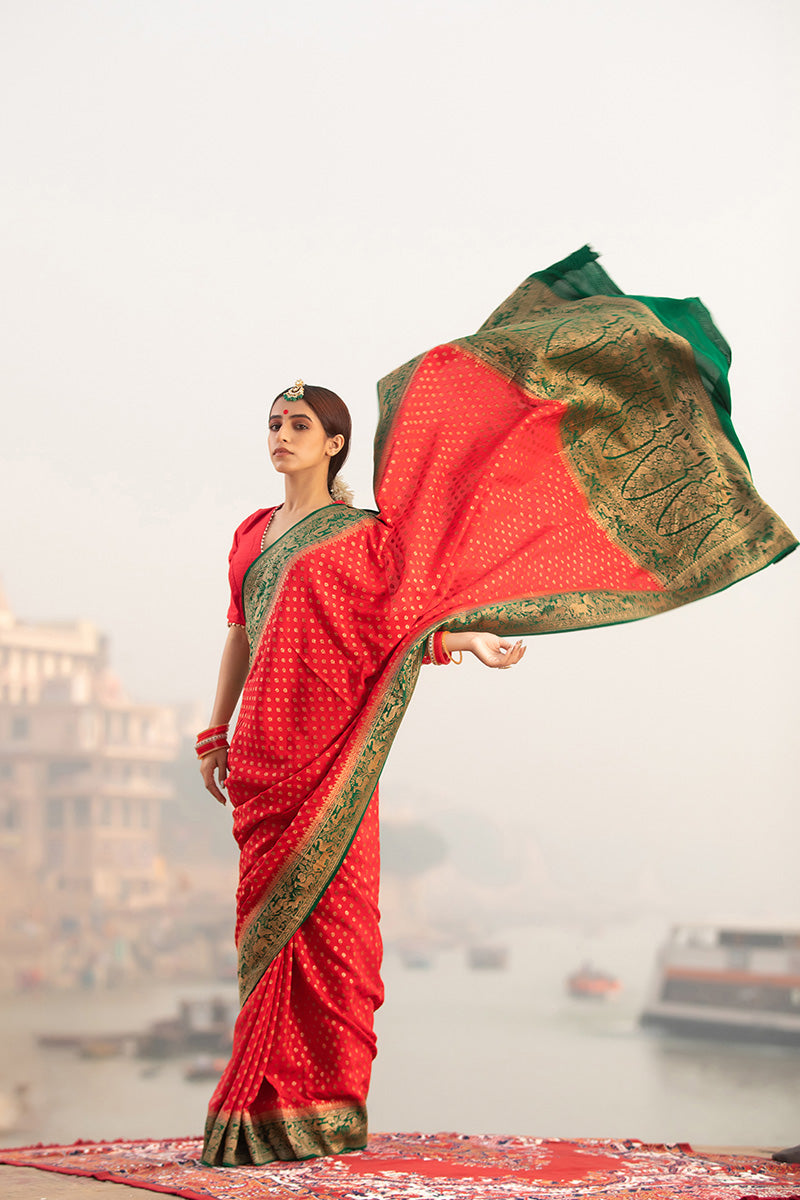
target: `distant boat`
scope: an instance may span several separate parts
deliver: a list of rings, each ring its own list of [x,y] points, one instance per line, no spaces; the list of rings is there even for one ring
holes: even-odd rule
[[[598,970],[590,964],[584,964],[581,968],[567,977],[566,984],[568,993],[575,998],[584,999],[606,999],[621,992],[621,985],[618,979],[609,973]]]
[[[40,1047],[48,1049],[66,1049],[79,1050],[84,1035],[78,1034],[42,1034],[37,1037],[37,1043]]]
[[[178,1017],[153,1022],[144,1034],[137,1037],[137,1053],[139,1057],[152,1058],[165,1058],[192,1052],[214,1053],[229,1050],[232,1043],[232,1030],[235,1017],[235,1009],[224,1000],[216,998],[209,1001],[181,1001]]]
[[[83,1037],[77,1047],[80,1057],[91,1059],[100,1059],[118,1056],[128,1051],[135,1040],[129,1036],[121,1035],[105,1035]]]
[[[683,1034],[787,1044],[800,1044],[800,928],[683,925],[674,927],[659,953],[648,998],[639,1023]]]
[[[468,964],[471,969],[489,970],[507,969],[509,957],[508,948],[499,944],[474,944],[468,948],[467,957]]]
[[[430,951],[425,947],[421,945],[407,945],[399,948],[398,952],[401,961],[404,967],[412,969],[429,969],[433,964],[433,957]]]
[[[214,1058],[204,1055],[197,1055],[184,1069],[184,1078],[188,1081],[197,1081],[218,1080],[222,1074],[228,1061],[223,1058]]]
[[[137,1034],[131,1032],[126,1033],[90,1034],[42,1034],[37,1037],[37,1044],[44,1049],[67,1049],[75,1051],[83,1058],[104,1058],[131,1053],[136,1043]]]
[[[234,1006],[220,997],[205,1001],[195,1000],[181,1002],[177,1016],[152,1022],[144,1032],[92,1034],[43,1034],[37,1039],[40,1046],[50,1049],[73,1049],[86,1058],[104,1058],[119,1054],[133,1053],[142,1058],[160,1059],[192,1053],[220,1054],[229,1052],[232,1044],[232,1031],[236,1014]]]

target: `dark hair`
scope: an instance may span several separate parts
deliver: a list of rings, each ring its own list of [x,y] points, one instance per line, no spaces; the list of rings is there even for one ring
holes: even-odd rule
[[[304,384],[303,397],[320,421],[327,437],[343,436],[344,442],[342,449],[332,456],[329,463],[327,484],[329,491],[336,476],[346,460],[349,452],[351,433],[351,419],[349,411],[343,400],[333,391],[324,387]],[[282,399],[286,393],[282,392],[275,399],[274,403]]]

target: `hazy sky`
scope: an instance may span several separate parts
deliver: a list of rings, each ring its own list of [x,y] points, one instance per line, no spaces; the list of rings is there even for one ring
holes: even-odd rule
[[[763,496],[798,530],[798,409],[794,365],[797,343],[798,42],[800,6],[792,0],[494,0],[257,3],[253,0],[17,0],[0,8],[0,179],[2,183],[3,581],[14,611],[28,618],[90,617],[111,635],[115,667],[134,696],[149,700],[211,699],[226,611],[226,557],[233,529],[246,514],[281,497],[264,452],[268,398],[298,377],[335,387],[351,404],[358,431],[347,476],[368,506],[376,379],[429,345],[470,332],[523,277],[591,240],[611,275],[629,292],[702,296],[734,347],[734,417]],[[798,555],[723,595],[635,627],[538,639],[516,673],[492,673],[471,665],[425,676],[384,778],[389,805],[486,808],[526,821],[563,865],[574,836],[577,872],[600,853],[614,864],[610,886],[634,887],[642,860],[659,864],[667,891],[702,886],[724,906],[800,913],[791,849],[799,836],[796,741]],[[764,887],[751,885],[754,860],[764,872]]]

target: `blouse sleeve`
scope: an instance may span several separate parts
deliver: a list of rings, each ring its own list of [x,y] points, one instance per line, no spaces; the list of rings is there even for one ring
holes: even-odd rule
[[[237,570],[240,544],[240,532],[238,527],[234,534],[233,543],[228,557],[229,567],[228,573],[230,589],[230,601],[227,616],[228,624],[244,625],[245,621],[241,593],[241,578]]]
[[[228,559],[229,567],[230,602],[227,617],[228,623],[244,626],[246,622],[242,598],[242,585],[248,569],[261,550],[261,541],[265,524],[273,508],[259,510],[247,517],[236,529]]]

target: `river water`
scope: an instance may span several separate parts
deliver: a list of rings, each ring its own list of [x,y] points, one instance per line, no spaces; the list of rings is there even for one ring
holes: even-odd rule
[[[644,922],[613,928],[587,939],[577,930],[554,926],[516,929],[502,939],[511,952],[506,971],[469,970],[463,952],[442,952],[428,969],[408,969],[390,952],[385,963],[387,1002],[377,1017],[379,1046],[369,1104],[372,1129],[480,1132],[572,1137],[636,1137],[653,1141],[686,1141],[702,1144],[793,1144],[800,1140],[800,1048],[769,1047],[662,1036],[641,1030],[636,1024],[663,925]],[[229,985],[153,985],[131,992],[45,994],[0,1000],[0,1096],[3,1112],[15,1083],[29,1084],[29,1112],[0,1139],[4,1145],[93,1139],[183,1136],[201,1133],[211,1084],[183,1080],[184,1059],[153,1063],[128,1057],[84,1061],[71,1050],[45,1050],[36,1044],[37,1033],[141,1030],[150,1020],[175,1015],[180,999],[235,994]],[[588,956],[622,980],[623,994],[609,1002],[579,1002],[565,995],[564,978]]]

